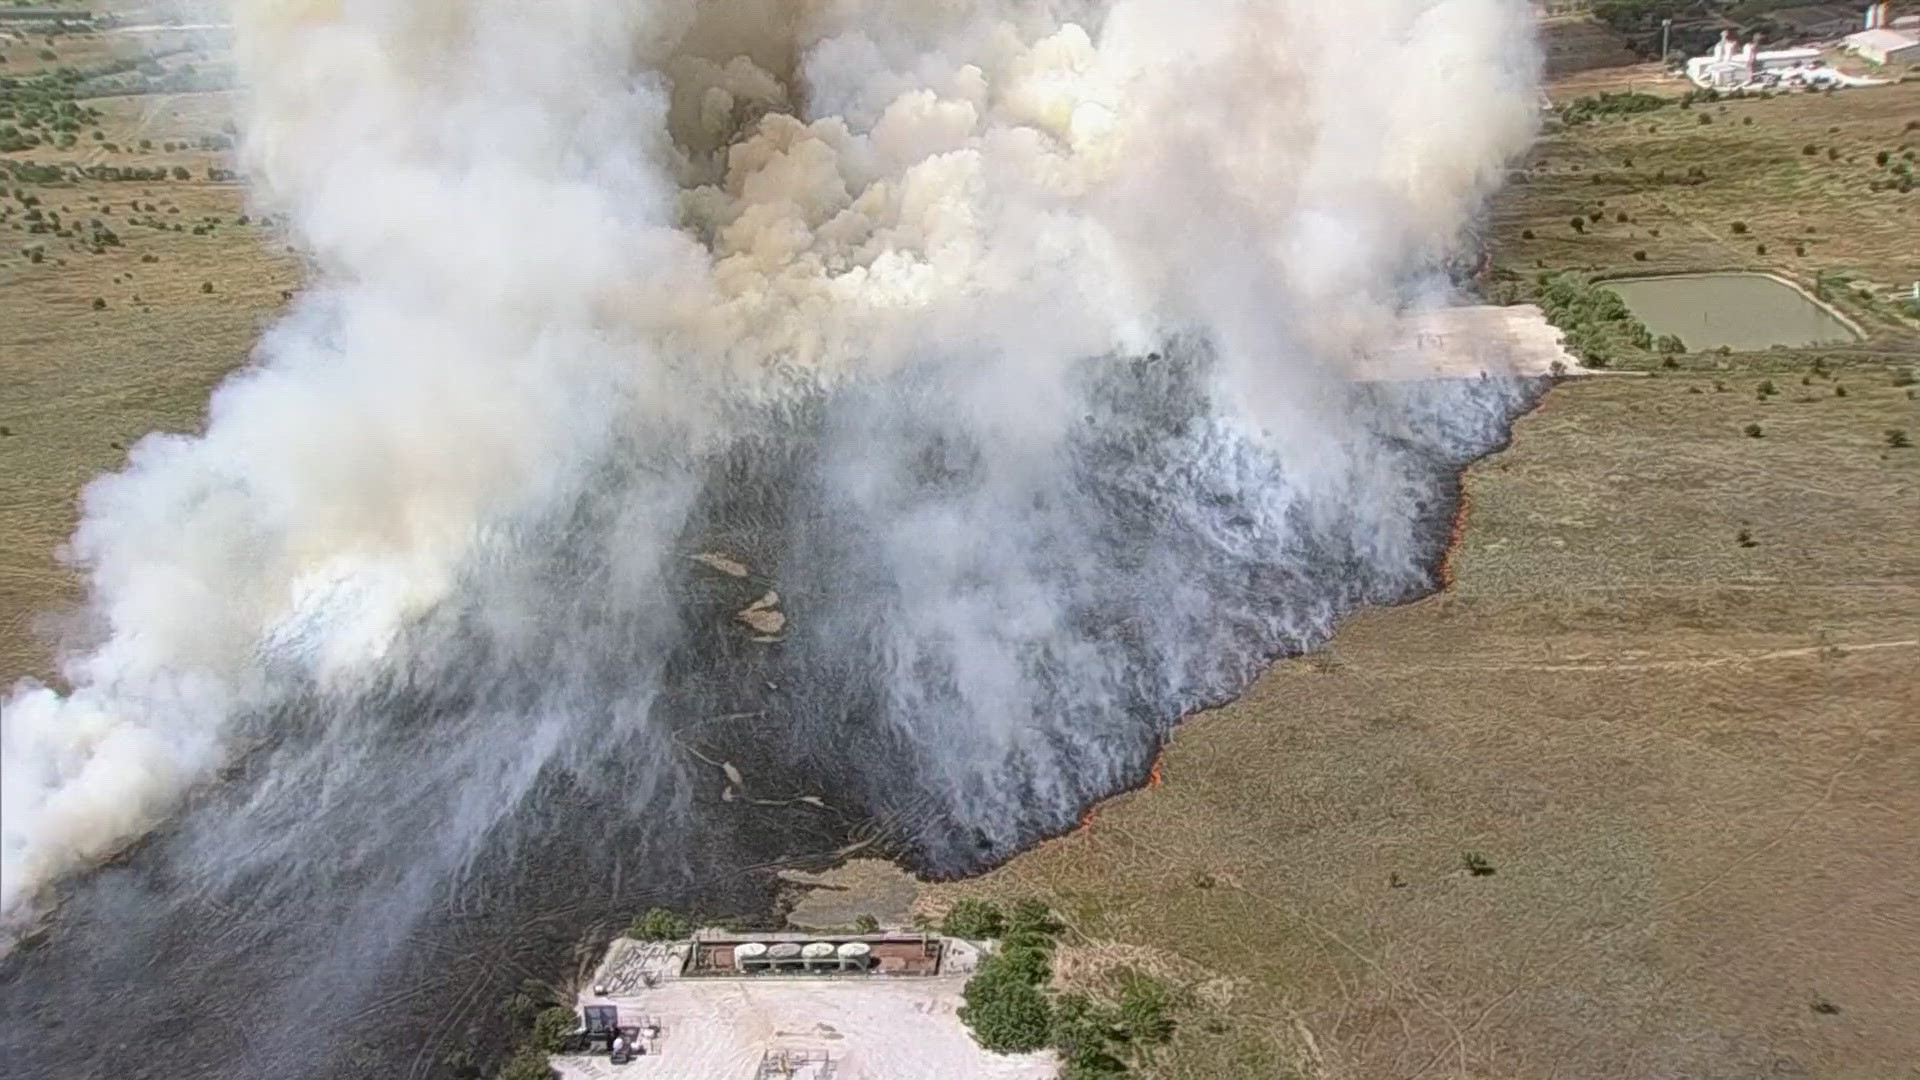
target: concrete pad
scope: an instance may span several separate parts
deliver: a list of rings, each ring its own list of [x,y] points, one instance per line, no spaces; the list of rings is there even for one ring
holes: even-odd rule
[[[1359,378],[1389,380],[1459,377],[1544,376],[1553,373],[1557,362],[1566,373],[1580,371],[1583,365],[1564,348],[1562,332],[1548,322],[1542,310],[1533,304],[1503,306],[1477,305],[1424,310],[1411,313],[1399,324],[1388,347],[1358,362]]]
[[[1057,1075],[1057,1059],[1050,1053],[998,1056],[979,1049],[957,1016],[967,975],[961,971],[917,977],[858,976],[841,978],[816,976],[680,977],[691,943],[650,944],[622,940],[615,945],[592,982],[604,994],[582,994],[579,1005],[615,1004],[622,1024],[658,1023],[659,1037],[646,1042],[647,1053],[615,1067],[605,1055],[556,1057],[552,1062],[564,1080],[617,1077],[639,1080],[754,1080],[761,1076],[811,1080],[925,1080],[935,1076],[972,1080],[1041,1080]],[[791,1071],[759,1072],[764,1059],[785,1052],[800,1064]]]

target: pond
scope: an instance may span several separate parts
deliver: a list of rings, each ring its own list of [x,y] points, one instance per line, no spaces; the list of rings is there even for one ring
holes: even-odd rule
[[[1606,282],[1655,336],[1672,334],[1681,338],[1691,352],[1726,346],[1738,351],[1758,351],[1777,345],[1793,347],[1853,341],[1858,336],[1828,308],[1776,277],[1754,273],[1714,273],[1623,279]]]

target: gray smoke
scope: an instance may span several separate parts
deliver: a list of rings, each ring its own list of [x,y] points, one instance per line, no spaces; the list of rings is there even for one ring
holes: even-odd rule
[[[1080,0],[473,0],[248,0],[238,10],[246,162],[262,206],[284,213],[313,266],[308,291],[213,400],[203,437],[152,436],[88,492],[72,555],[89,575],[97,642],[62,661],[66,690],[24,684],[5,702],[2,914],[17,927],[64,877],[133,843],[234,762],[247,778],[173,841],[194,894],[319,911],[343,954],[376,955],[451,881],[533,839],[513,824],[570,790],[677,828],[651,852],[653,874],[692,872],[720,761],[766,763],[722,794],[741,807],[800,796],[879,822],[888,842],[929,870],[963,871],[1074,819],[1089,800],[1134,780],[1175,716],[1236,691],[1266,657],[1318,641],[1341,611],[1420,589],[1445,510],[1449,470],[1496,442],[1521,391],[1508,380],[1419,380],[1398,347],[1445,290],[1437,271],[1531,129],[1534,64],[1526,6],[1505,0]],[[738,703],[727,678],[775,688],[756,724],[685,729]],[[771,589],[791,625],[754,643],[731,611]],[[689,560],[706,550],[746,563],[744,583]],[[1491,342],[1462,368],[1502,373]]]

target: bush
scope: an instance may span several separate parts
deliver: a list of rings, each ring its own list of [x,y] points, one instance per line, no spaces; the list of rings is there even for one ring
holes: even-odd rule
[[[1669,100],[1656,95],[1635,92],[1615,93],[1604,92],[1596,97],[1579,98],[1558,110],[1561,122],[1569,126],[1577,126],[1608,115],[1626,116],[1657,111],[1666,107]]]
[[[551,1080],[553,1073],[546,1055],[536,1050],[529,1049],[521,1052],[511,1059],[498,1075],[498,1080]]]
[[[1656,340],[1656,350],[1667,357],[1685,353],[1687,351],[1683,340],[1676,335],[1663,335]]]
[[[1834,387],[1834,397],[1843,398],[1847,396],[1848,392],[1844,385],[1836,384]]]
[[[1911,445],[1909,437],[1904,429],[1888,429],[1884,434],[1884,439],[1887,446],[1894,449],[1907,448]]]
[[[1065,1066],[1060,1074],[1060,1080],[1116,1080],[1129,1075],[1127,1066],[1103,1047],[1066,1058]]]
[[[1803,156],[1815,156],[1819,153],[1817,145],[1809,143],[1802,147]]]
[[[1057,934],[1062,927],[1053,917],[1051,910],[1044,902],[1030,897],[1017,902],[1013,907],[1008,922],[1009,936],[1023,933],[1049,935]]]
[[[1757,423],[1750,423],[1744,428],[1744,432],[1747,437],[1757,439],[1764,437],[1764,432],[1762,426]]]
[[[857,931],[864,934],[876,933],[880,928],[877,918],[871,914],[864,913],[856,918],[854,925]]]
[[[1644,250],[1636,250],[1633,254],[1634,261],[1643,262],[1648,261],[1648,252]]]
[[[1006,928],[1005,918],[997,906],[989,901],[969,898],[958,901],[942,921],[940,931],[947,936],[976,940],[1001,937]]]
[[[988,960],[968,982],[963,992],[965,1003],[957,1013],[982,1047],[995,1053],[1024,1053],[1040,1049],[1047,1044],[1052,1029],[1052,1013],[1048,1000],[1040,988],[999,963],[999,956]]]
[[[1749,230],[1747,223],[1740,221],[1736,221],[1731,224],[1731,232],[1735,235],[1745,235]]]
[[[182,181],[190,179],[191,173],[185,167],[179,166],[174,166],[171,170],[171,174],[173,179]]]
[[[1760,256],[1765,256],[1768,251],[1767,245],[1763,244],[1756,245],[1756,254]]]
[[[211,294],[215,291],[212,282],[203,282],[200,290],[202,294]]]
[[[1489,876],[1495,873],[1495,869],[1492,863],[1483,855],[1477,852],[1466,852],[1462,858],[1463,864],[1470,874],[1477,877],[1484,876]]]
[[[1063,1080],[1102,1080],[1124,1076],[1127,1071],[1125,1064],[1108,1049],[1115,1035],[1119,1020],[1110,1010],[1092,1001],[1084,994],[1073,992],[1060,995],[1054,1004],[1049,1042],[1061,1054],[1066,1066],[1062,1074]]]
[[[106,309],[107,303],[104,298],[96,297],[92,301],[92,309],[96,311],[101,311]]]
[[[633,922],[628,930],[628,936],[638,940],[652,942],[678,940],[687,937],[691,930],[690,922],[669,909],[656,907],[647,911]]]
[[[1522,233],[1522,239],[1527,240],[1531,240],[1535,239],[1535,235],[1532,229],[1525,229]]]
[[[1051,979],[1052,971],[1049,950],[1026,944],[1016,944],[1011,946],[1003,945],[1001,951],[987,961],[1001,972],[1035,986],[1043,985]]]
[[[1577,233],[1584,233],[1586,224],[1585,218],[1576,216],[1570,219],[1570,227]]]
[[[1057,997],[1052,1012],[1052,1025],[1049,1043],[1070,1061],[1085,1053],[1103,1051],[1118,1022],[1117,1017],[1082,992],[1066,992]]]
[[[1897,388],[1915,385],[1916,375],[1912,369],[1902,369],[1894,372],[1891,381],[1891,385]]]
[[[1777,388],[1770,378],[1762,381],[1756,386],[1756,394],[1759,399],[1764,400],[1768,397],[1777,393]]]
[[[1656,344],[1653,335],[1627,308],[1616,292],[1592,283],[1577,274],[1542,274],[1538,280],[1538,301],[1549,321],[1564,332],[1567,349],[1593,367],[1605,367],[1638,351],[1652,350]]]
[[[1174,1023],[1170,1017],[1171,995],[1164,984],[1148,976],[1135,974],[1128,977],[1121,988],[1118,1008],[1120,1027],[1130,1041],[1137,1045],[1149,1046],[1162,1044],[1170,1040],[1174,1032]]]
[[[535,1020],[530,1044],[534,1050],[550,1054],[564,1052],[570,1038],[580,1026],[573,1009],[556,1006],[540,1011]]]

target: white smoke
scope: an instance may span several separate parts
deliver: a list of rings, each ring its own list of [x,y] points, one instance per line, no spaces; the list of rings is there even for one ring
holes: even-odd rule
[[[1410,527],[1390,517],[1407,483],[1354,421],[1356,357],[1377,365],[1403,327],[1409,281],[1444,258],[1531,130],[1534,68],[1527,6],[1513,0],[608,0],[246,0],[236,9],[246,163],[259,201],[285,214],[312,267],[307,293],[213,400],[204,437],[149,437],[122,471],[89,486],[71,557],[88,573],[99,644],[62,662],[66,691],[25,683],[5,702],[0,914],[18,920],[50,883],[138,838],[232,755],[235,724],[288,692],[348,684],[387,664],[407,628],[450,598],[498,531],[567,499],[623,439],[669,433],[691,453],[739,433],[740,405],[878,377],[932,359],[948,370],[929,418],[986,445],[984,485],[971,501],[904,507],[886,481],[887,444],[830,470],[849,515],[875,524],[875,574],[909,602],[897,612],[893,709],[947,756],[928,776],[958,799],[986,799],[1010,749],[1024,745],[1025,681],[1005,642],[1059,644],[1054,665],[1114,666],[1064,629],[1076,568],[1032,557],[1044,537],[980,534],[1010,506],[1055,495],[1062,439],[1084,411],[1072,372],[1087,358],[1143,354],[1183,335],[1209,343],[1225,424],[1287,462],[1287,488],[1245,475],[1273,522],[1306,513],[1306,531],[1337,529],[1372,559],[1417,575]],[[662,552],[687,510],[665,496],[630,525],[636,568]],[[496,584],[488,619],[507,636],[550,596]],[[934,652],[966,705],[921,695]]]

